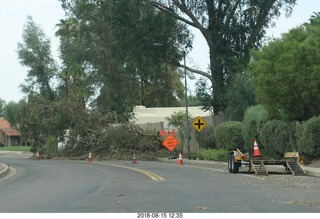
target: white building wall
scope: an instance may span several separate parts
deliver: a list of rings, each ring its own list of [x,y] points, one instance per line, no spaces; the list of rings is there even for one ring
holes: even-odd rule
[[[142,124],[160,122],[166,122],[166,117],[170,117],[173,113],[176,113],[181,111],[186,112],[186,108],[184,107],[172,107],[152,108],[147,108],[143,106],[136,106],[133,111],[136,119],[135,122],[137,124]],[[191,118],[195,118],[199,116],[202,117],[211,116],[211,112],[206,112],[201,109],[201,106],[197,106],[195,107],[188,107],[188,114],[191,115]]]
[[[144,129],[148,129],[152,130],[161,131],[162,125],[165,130],[171,130],[174,128],[169,126],[165,118],[170,117],[173,113],[181,111],[186,112],[186,107],[173,107],[151,108],[147,108],[143,106],[136,106],[133,111],[135,118],[134,122]],[[191,129],[190,135],[191,139],[190,144],[190,148],[191,152],[195,152],[199,150],[199,145],[196,141],[195,136],[199,134],[199,133],[191,124],[195,118],[199,116],[206,122],[207,126],[211,126],[214,124],[213,119],[211,112],[206,112],[200,108],[202,106],[192,106],[188,108],[188,112],[191,116],[190,121],[190,131]],[[216,123],[214,126],[216,126],[222,122],[223,122],[223,114],[215,117]],[[187,144],[185,140],[184,145],[184,152],[188,151],[187,150]]]

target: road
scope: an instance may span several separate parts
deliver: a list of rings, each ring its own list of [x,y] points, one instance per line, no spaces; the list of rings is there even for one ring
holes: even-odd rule
[[[91,163],[79,161],[45,160],[32,160],[27,157],[19,155],[0,155],[0,162],[5,163],[16,170],[16,174],[8,179],[0,180],[0,213],[122,213],[155,212],[212,213],[291,213],[295,212],[306,213],[313,212],[320,213],[319,179],[312,178],[313,186],[298,183],[294,185],[279,183],[280,181],[267,181],[273,176],[263,177],[247,174],[230,174],[227,170],[160,163],[154,162],[140,162],[133,164],[129,161],[113,162],[95,162]],[[308,176],[296,176],[286,175],[284,179],[292,179],[303,182],[307,180]]]

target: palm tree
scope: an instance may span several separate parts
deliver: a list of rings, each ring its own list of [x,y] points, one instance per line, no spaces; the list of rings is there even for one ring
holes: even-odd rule
[[[313,12],[313,13],[309,20],[311,25],[320,25],[320,12]]]
[[[58,28],[55,35],[60,38],[61,45],[60,46],[61,55],[64,63],[64,69],[61,74],[61,78],[66,82],[67,86],[67,95],[69,101],[73,97],[78,99],[79,97],[85,107],[85,98],[89,95],[86,88],[83,82],[85,80],[86,76],[81,64],[83,60],[79,60],[77,56],[76,57],[79,41],[79,24],[76,18],[71,17],[66,19],[61,19],[60,22],[55,26]]]

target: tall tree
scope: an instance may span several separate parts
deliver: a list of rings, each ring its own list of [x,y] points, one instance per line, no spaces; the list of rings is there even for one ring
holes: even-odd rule
[[[13,126],[17,126],[17,117],[18,103],[11,101],[7,103],[4,108],[4,114],[3,114],[5,119]]]
[[[18,128],[26,139],[32,139],[33,152],[46,144],[46,142],[52,135],[54,139],[68,127],[68,121],[69,117],[64,115],[68,112],[64,103],[58,102],[56,100],[56,96],[55,84],[58,73],[57,65],[52,57],[51,52],[50,40],[46,36],[40,26],[33,21],[32,17],[29,16],[23,30],[22,43],[18,43],[18,47],[17,51],[19,60],[21,64],[29,69],[27,76],[26,84],[21,85],[23,92],[27,94],[27,99],[19,102],[19,103],[15,108],[15,120]]]
[[[65,19],[60,19],[60,22],[56,26],[57,28],[56,35],[60,40],[60,57],[62,60],[62,70],[60,74],[60,77],[64,82],[60,88],[61,89],[66,91],[64,93],[67,97],[68,101],[74,101],[78,102],[84,109],[86,106],[86,101],[92,93],[91,87],[88,83],[87,78],[86,66],[85,64],[86,60],[85,53],[87,49],[86,44],[80,34],[79,29],[80,27],[77,19],[73,17],[69,17]]]
[[[3,117],[4,113],[4,109],[6,104],[5,100],[4,100],[0,98],[0,117]]]
[[[29,68],[26,81],[28,84],[22,86],[22,92],[29,94],[33,92],[39,92],[42,97],[49,100],[54,100],[54,91],[51,84],[52,80],[57,72],[57,67],[55,62],[51,54],[51,48],[50,41],[45,34],[39,25],[34,22],[31,16],[28,15],[26,23],[24,27],[22,37],[24,43],[18,43],[18,47],[17,51],[19,60],[22,65]]]
[[[215,114],[219,111],[223,111],[226,107],[225,94],[231,77],[234,73],[243,71],[246,67],[250,60],[249,53],[250,49],[260,47],[266,28],[273,26],[273,19],[280,16],[280,11],[284,8],[287,15],[290,15],[295,4],[296,0],[272,0],[268,1],[246,0],[234,0],[230,1],[222,0],[214,0],[210,1],[206,0],[170,0],[166,1],[158,0],[146,0],[157,8],[166,12],[182,22],[190,26],[199,30],[205,38],[209,48],[210,58],[210,68],[209,73],[188,68],[189,70],[207,77],[211,81],[212,85],[211,94],[214,100],[210,102]]]
[[[309,18],[310,25],[320,25],[320,12],[313,12],[313,13],[310,18],[310,20]],[[309,23],[304,23],[307,24]]]
[[[182,44],[188,45],[190,41],[190,37],[182,37],[182,35],[189,36],[189,33],[183,25],[179,24],[171,17],[140,0],[130,1],[126,0],[114,1],[98,0],[100,1],[69,1],[61,0],[62,4],[68,14],[76,18],[80,26],[79,31],[81,35],[85,38],[87,49],[85,53],[86,59],[91,65],[94,70],[91,76],[95,83],[98,96],[94,104],[101,110],[126,114],[132,112],[133,106],[141,104],[148,107],[157,106],[175,106],[179,105],[179,99],[183,94],[183,87],[180,79],[182,75],[177,72],[175,68],[164,63],[174,62],[183,56],[176,47]]]
[[[253,60],[250,65],[251,71],[253,75],[256,88],[257,101],[265,105],[272,116],[279,119],[291,121],[305,121],[313,116],[318,116],[320,112],[320,96],[318,95],[320,91],[320,76],[319,72],[320,68],[319,61],[320,57],[319,53],[320,49],[320,25],[315,25],[309,23],[290,30],[288,33],[282,35],[282,38],[276,40],[263,47],[260,51],[256,51],[252,52]]]
[[[47,141],[51,138],[56,140],[58,136],[62,136],[64,131],[69,128],[70,120],[74,115],[69,109],[67,105],[62,102],[58,101],[49,101],[44,98],[39,94],[28,95],[28,100],[21,100],[17,105],[15,111],[15,118],[17,126],[23,137],[31,141],[32,151],[35,152],[40,149],[45,148]]]
[[[238,121],[243,121],[244,114],[247,108],[253,105],[255,105],[255,92],[254,87],[253,80],[249,73],[247,72],[243,72],[245,73],[239,73],[234,76],[231,80],[229,89],[227,90],[226,95],[227,107],[225,111],[227,119],[229,120]]]

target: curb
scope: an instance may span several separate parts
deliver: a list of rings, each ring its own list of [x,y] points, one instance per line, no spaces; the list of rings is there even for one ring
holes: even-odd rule
[[[320,177],[320,172],[319,168],[306,167],[302,167],[306,172],[307,175],[310,176]]]
[[[6,176],[9,172],[9,167],[6,165],[2,163],[0,163],[0,178]]]
[[[216,166],[225,167],[227,172],[229,170],[227,169],[228,165],[227,162],[212,161],[194,160],[184,159],[183,161],[184,165],[199,166],[204,166],[209,167]],[[305,171],[307,176],[309,176],[320,177],[320,168],[312,167],[308,167],[302,166],[302,167]],[[161,158],[157,160],[163,163],[169,163],[173,164],[173,163],[177,164],[177,159],[173,159]],[[272,170],[283,172],[285,171],[284,167],[270,166],[269,171]]]
[[[14,154],[19,155],[32,155],[33,153],[32,152],[20,151],[10,151],[0,150],[0,155]]]

